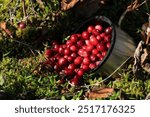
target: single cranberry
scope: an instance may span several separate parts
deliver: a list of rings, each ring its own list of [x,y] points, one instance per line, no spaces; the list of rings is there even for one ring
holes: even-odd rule
[[[70,56],[74,58],[78,57],[77,56],[77,54],[75,52],[70,55]]]
[[[62,46],[59,46],[58,51],[60,54],[63,54],[64,50]]]
[[[58,64],[61,66],[66,65],[68,62],[66,58],[62,57],[58,60]]]
[[[90,64],[90,59],[87,57],[84,58],[82,63],[88,65]]]
[[[57,44],[53,46],[53,50],[56,52],[60,51],[59,50],[59,45]]]
[[[82,34],[82,38],[86,40],[87,39],[88,39],[90,34],[86,31],[83,31]]]
[[[90,70],[89,65],[82,64],[81,67],[85,72],[89,70],[89,68]]]
[[[105,36],[105,33],[101,33],[100,36],[103,40]]]
[[[83,40],[79,40],[78,42],[77,40],[77,45],[80,49],[84,44],[84,41]]]
[[[87,48],[85,50],[89,52],[91,52],[93,50],[94,46],[92,44],[85,47]]]
[[[94,28],[94,26],[89,26],[87,29],[88,34],[89,33],[93,33],[92,32]]]
[[[92,69],[96,68],[96,64],[92,63],[90,65],[89,63],[89,68]]]
[[[19,28],[21,29],[25,29],[26,27],[26,26],[25,22],[20,22],[18,25]]]
[[[89,45],[91,45],[91,41],[89,40],[85,40],[85,44],[88,46]]]
[[[72,43],[76,43],[78,39],[78,36],[76,34],[72,34],[74,35],[71,35],[70,39]]]
[[[100,33],[103,29],[104,28],[100,25],[96,25],[95,28],[96,29],[100,31]]]
[[[75,45],[71,45],[73,46],[70,46],[70,50],[74,52],[78,51],[77,50],[77,49]]]
[[[102,51],[102,56],[105,57],[107,53],[107,51]]]
[[[112,32],[112,27],[107,27],[105,30],[105,34],[111,34]]]
[[[68,69],[64,69],[66,70],[64,71],[67,76],[70,76],[74,74],[74,70],[70,69],[66,68]]]
[[[98,54],[98,50],[97,49],[93,49],[92,52],[92,54],[97,55]]]
[[[83,76],[84,72],[84,70],[83,69],[79,69],[77,73],[78,76]]]
[[[98,51],[101,51],[106,50],[106,47],[104,46],[105,45],[100,43],[96,45],[98,46],[96,47]]]
[[[72,70],[76,69],[76,65],[73,63],[72,63],[68,65],[68,69],[72,69]]]
[[[107,49],[109,49],[111,45],[109,41],[106,45]]]
[[[99,42],[100,41],[102,40],[102,37],[99,35],[97,35],[96,38]]]
[[[71,83],[73,86],[77,86],[77,85],[81,84],[81,77],[77,75],[76,74],[72,80],[71,78]]]
[[[92,33],[95,37],[96,36],[100,34],[99,31],[100,30],[94,29],[93,29]]]
[[[91,44],[96,46],[98,43],[98,41],[95,36],[91,35],[90,38],[90,40]]]
[[[76,65],[80,65],[81,64],[83,59],[81,58],[83,57],[77,56],[79,57],[75,58],[74,63]]]
[[[64,55],[70,55],[71,53],[71,52],[69,48],[65,48],[67,49],[64,49]]]
[[[74,61],[73,57],[69,56],[67,58],[68,62],[70,62],[70,63]]]

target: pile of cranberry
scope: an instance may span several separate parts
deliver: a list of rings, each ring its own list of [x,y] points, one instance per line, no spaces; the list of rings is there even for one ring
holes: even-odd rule
[[[104,26],[100,24],[95,24],[97,25],[91,25],[87,27],[87,29],[80,34],[79,33],[75,34],[72,34],[68,40],[64,43],[63,44],[59,44],[56,42],[52,42],[52,44],[51,48],[47,48],[45,52],[45,57],[47,58],[46,63],[50,65],[56,73],[60,75],[63,74],[66,76],[67,80],[63,78],[64,79],[60,79],[60,82],[67,81],[71,81],[69,82],[73,85],[79,85],[82,83],[83,79],[83,75],[89,71],[97,67],[101,62],[106,55],[111,45],[112,31],[112,27],[110,26],[108,26],[104,28]]]

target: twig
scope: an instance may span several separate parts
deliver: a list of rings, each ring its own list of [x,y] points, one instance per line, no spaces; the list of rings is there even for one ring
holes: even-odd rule
[[[33,50],[31,46],[25,43],[21,42],[17,40],[12,40],[15,42],[23,45],[29,48],[32,54],[35,56],[35,54],[36,53],[32,52],[36,50]]]
[[[24,16],[25,19],[27,15],[26,13],[26,9],[25,6],[26,8],[25,4],[25,0],[22,0],[22,5]]]
[[[124,18],[127,13],[135,10],[139,10],[137,9],[143,5],[143,4],[147,3],[147,0],[143,1],[140,5],[139,2],[140,1],[136,0],[134,2],[130,4],[120,17],[118,23],[118,25],[121,29],[121,25]]]

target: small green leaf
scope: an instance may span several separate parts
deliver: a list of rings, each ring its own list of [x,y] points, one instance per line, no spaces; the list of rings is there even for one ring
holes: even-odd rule
[[[45,8],[46,13],[49,13],[49,9],[47,5]]]

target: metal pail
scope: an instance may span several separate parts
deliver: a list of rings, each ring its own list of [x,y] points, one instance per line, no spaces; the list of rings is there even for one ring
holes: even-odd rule
[[[78,32],[79,32],[83,31],[86,26],[94,24],[95,21],[103,24],[108,26],[108,25],[112,27],[113,28],[112,33],[111,46],[107,53],[107,54],[104,58],[100,63],[97,68],[96,68],[89,72],[94,72],[102,74],[109,75],[115,71],[119,66],[131,56],[133,56],[136,46],[135,42],[134,42],[133,38],[132,38],[126,33],[119,28],[118,28],[115,26],[113,24],[107,17],[103,16],[96,16],[94,17],[89,19],[82,24],[79,28]]]

